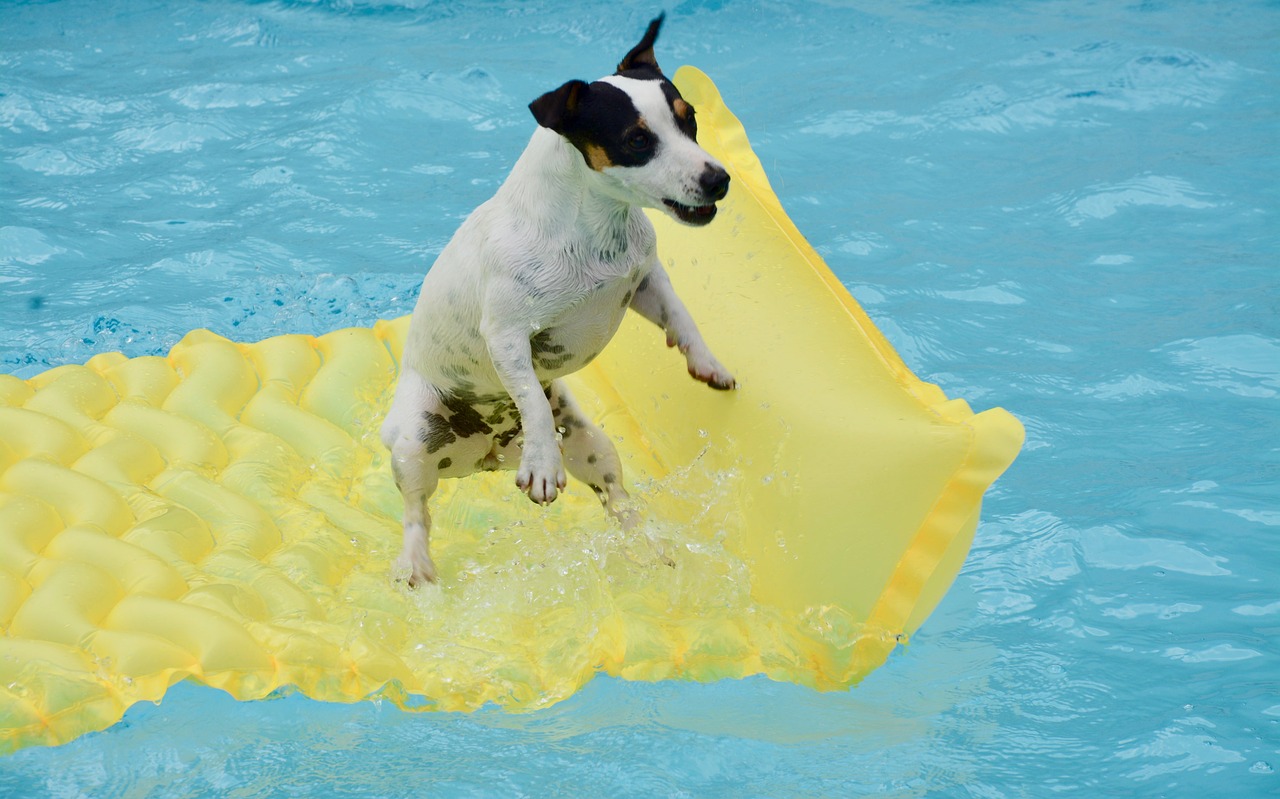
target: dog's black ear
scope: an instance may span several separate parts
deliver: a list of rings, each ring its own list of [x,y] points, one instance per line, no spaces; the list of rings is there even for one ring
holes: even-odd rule
[[[653,48],[665,17],[665,11],[651,21],[642,39],[623,59],[617,67],[617,73],[638,69],[652,69],[661,74],[661,70],[654,55]]]
[[[571,80],[556,89],[541,96],[528,105],[538,124],[564,135],[583,97],[590,85],[580,80]]]

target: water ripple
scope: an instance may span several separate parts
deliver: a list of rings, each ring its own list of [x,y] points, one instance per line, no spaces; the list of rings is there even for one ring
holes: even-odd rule
[[[42,263],[55,256],[67,252],[64,248],[50,243],[46,235],[33,228],[17,226],[0,226],[0,267],[16,264],[23,264],[27,266],[34,266]]]
[[[809,118],[801,128],[801,132],[831,137],[857,136],[888,130],[911,136],[938,129],[1004,135],[1047,127],[1090,128],[1115,124],[1117,114],[1144,113],[1163,108],[1211,105],[1219,101],[1228,87],[1244,78],[1247,72],[1231,61],[1220,61],[1192,51],[1125,48],[1110,41],[1067,49],[1040,50],[1005,62],[1010,71],[1004,83],[978,83],[960,87],[954,96],[939,100],[930,107],[906,112],[872,108],[840,109]]]
[[[1230,571],[1220,565],[1226,558],[1204,554],[1185,544],[1169,539],[1130,536],[1112,527],[1095,527],[1079,532],[1079,541],[1084,559],[1089,565],[1107,569],[1157,569],[1203,576],[1230,576]]]
[[[1196,382],[1247,397],[1271,398],[1280,393],[1280,340],[1257,334],[1249,333],[1188,340],[1172,343],[1167,349],[1173,362],[1188,371]]]
[[[250,108],[279,103],[297,96],[303,91],[300,87],[289,85],[238,84],[220,82],[192,85],[172,90],[167,95],[181,105],[194,110]]]
[[[1216,208],[1218,203],[1209,201],[1206,194],[1197,190],[1189,181],[1171,176],[1144,175],[1117,184],[1089,186],[1071,195],[1051,198],[1049,202],[1057,207],[1059,212],[1070,225],[1079,226],[1093,220],[1106,219],[1129,207],[1142,207],[1185,208],[1195,210]]]
[[[1222,747],[1214,733],[1216,725],[1204,718],[1185,717],[1160,729],[1146,742],[1133,744],[1117,751],[1113,757],[1122,761],[1135,760],[1144,764],[1130,771],[1126,776],[1142,782],[1215,764],[1219,765],[1243,762],[1246,758],[1238,752]]]

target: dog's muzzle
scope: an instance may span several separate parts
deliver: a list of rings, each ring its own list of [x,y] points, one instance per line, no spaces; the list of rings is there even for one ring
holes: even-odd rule
[[[700,186],[705,197],[713,203],[723,199],[727,194],[730,178],[728,172],[721,167],[708,165],[699,179]]]
[[[727,172],[721,167],[708,165],[699,178],[699,183],[703,196],[708,201],[705,205],[689,206],[667,198],[663,201],[683,223],[694,225],[704,225],[713,220],[717,212],[716,203],[727,195],[730,178]]]

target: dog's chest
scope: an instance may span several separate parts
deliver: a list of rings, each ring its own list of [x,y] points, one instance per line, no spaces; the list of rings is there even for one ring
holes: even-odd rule
[[[545,325],[533,331],[530,341],[535,370],[543,377],[557,377],[582,367],[595,358],[617,331],[642,278],[641,270],[637,268],[625,274],[596,281],[574,302],[568,305]]]

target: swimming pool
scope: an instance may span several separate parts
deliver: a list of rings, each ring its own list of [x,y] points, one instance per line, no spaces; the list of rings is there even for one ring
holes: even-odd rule
[[[850,693],[824,694],[759,679],[703,685],[596,680],[567,702],[533,714],[405,714],[385,704],[323,705],[294,696],[240,704],[206,689],[179,685],[160,706],[138,706],[108,732],[0,759],[0,794],[22,796],[409,796],[809,796],[1274,795],[1280,750],[1276,418],[1280,373],[1275,271],[1277,39],[1280,13],[1272,4],[848,4],[692,2],[671,7],[661,46],[666,64],[693,63],[710,72],[745,125],[788,212],[919,375],[978,405],[1013,409],[1029,430],[1024,454],[988,495],[975,548],[953,590],[911,644]],[[0,5],[0,362],[21,377],[104,351],[163,353],[193,326],[247,341],[285,331],[319,333],[407,310],[424,267],[466,212],[493,191],[529,135],[526,101],[567,77],[603,75],[656,9],[582,4],[66,3]]]

